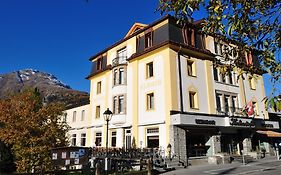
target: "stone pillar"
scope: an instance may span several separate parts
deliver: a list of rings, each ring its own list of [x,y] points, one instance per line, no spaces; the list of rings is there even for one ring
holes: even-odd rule
[[[252,143],[251,138],[245,138],[243,141],[243,154],[247,155],[250,151],[251,152],[252,147]]]
[[[170,141],[172,154],[174,154],[178,160],[185,163],[186,165],[187,161],[187,154],[186,137],[186,130],[183,129],[177,126],[175,126],[171,125],[170,128],[170,136],[171,134]]]
[[[212,136],[213,140],[213,146],[212,144],[213,150],[213,154],[221,153],[221,135],[214,135]]]

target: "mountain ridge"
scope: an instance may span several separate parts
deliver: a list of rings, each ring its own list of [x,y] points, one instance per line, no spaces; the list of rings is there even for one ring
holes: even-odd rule
[[[45,72],[40,71],[33,69],[23,69],[4,74],[0,74],[0,99],[6,98],[16,93],[21,92],[26,89],[31,88],[37,88],[39,91],[45,103],[58,102],[64,103],[67,108],[78,106],[81,104],[89,104],[89,93],[80,91],[73,89],[68,85],[59,80],[55,75]]]

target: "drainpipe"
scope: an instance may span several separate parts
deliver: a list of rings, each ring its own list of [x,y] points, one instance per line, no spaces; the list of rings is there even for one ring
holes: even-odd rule
[[[179,82],[180,94],[180,113],[182,114],[184,112],[183,103],[183,95],[182,80],[181,65],[180,54],[181,56],[180,52],[182,48],[181,45],[177,53],[178,65]],[[179,144],[181,139],[179,135],[179,129],[177,125],[177,133],[178,147],[178,151],[179,157],[178,155],[179,160],[179,164],[180,162],[183,166],[184,164],[185,163],[181,161],[181,157],[180,148]],[[186,160],[186,166],[184,167],[188,166],[188,157]],[[186,150],[187,152],[187,148],[186,146]]]
[[[177,53],[178,65],[179,82],[180,94],[180,112],[182,113],[184,112],[183,105],[183,97],[182,86],[182,82],[181,67],[180,54],[180,50],[182,49],[181,45]]]

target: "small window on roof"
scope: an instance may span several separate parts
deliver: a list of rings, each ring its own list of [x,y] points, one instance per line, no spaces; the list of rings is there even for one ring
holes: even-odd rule
[[[152,32],[148,32],[150,33],[145,34],[145,48],[148,48],[152,46],[153,40],[152,36]]]
[[[97,60],[97,70],[101,70],[102,68],[102,57],[98,59]]]

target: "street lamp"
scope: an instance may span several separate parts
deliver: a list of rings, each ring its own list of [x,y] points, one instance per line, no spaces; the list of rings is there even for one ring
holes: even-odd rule
[[[109,173],[107,172],[109,167],[108,162],[108,124],[112,117],[112,113],[113,115],[112,111],[108,110],[110,109],[108,107],[107,110],[103,113],[104,119],[106,122],[106,127],[107,125],[106,132],[106,151],[105,164],[105,168],[106,174]]]
[[[112,113],[113,115],[112,111],[108,110],[110,109],[108,107],[107,110],[103,113],[104,119],[106,122],[106,127],[107,125],[106,132],[106,154],[108,154],[108,124],[112,117]]]

